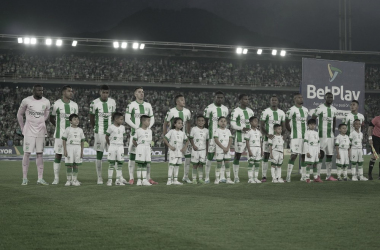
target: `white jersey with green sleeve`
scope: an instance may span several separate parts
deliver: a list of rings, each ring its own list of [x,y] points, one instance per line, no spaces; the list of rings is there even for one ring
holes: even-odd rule
[[[274,110],[270,108],[267,108],[262,112],[260,120],[263,121],[264,121],[266,132],[267,130],[268,134],[274,134],[273,126],[276,124],[280,124],[285,121],[285,112],[280,109]],[[268,137],[266,136],[264,136],[264,141],[268,141]]]
[[[80,145],[82,144],[80,143],[85,141],[85,137],[82,129],[78,127],[76,128],[74,128],[70,126],[71,127],[66,128],[63,133],[61,139],[67,141],[67,145]]]
[[[363,133],[359,131],[358,133],[356,130],[353,130],[350,134],[349,138],[351,142],[351,148],[354,149],[362,149]]]
[[[262,135],[259,129],[252,130],[254,129],[250,129],[247,133],[245,133],[244,139],[247,141],[249,141],[249,146],[252,147],[261,147],[261,146]]]
[[[361,125],[364,124],[364,119],[365,121],[364,115],[360,114],[361,113],[354,114],[351,112],[352,113],[347,113],[343,119],[342,118],[342,123],[346,124],[347,126],[347,135],[349,136],[351,132],[355,130],[354,125],[354,121],[359,118]],[[358,129],[361,131],[361,128]]]
[[[194,144],[198,149],[199,150],[205,150],[206,148],[208,138],[209,134],[209,131],[205,128],[200,129],[199,127],[193,127],[191,130],[189,138],[192,139],[193,139]]]
[[[99,98],[96,98],[90,105],[90,114],[94,115],[95,117],[95,126],[94,130],[95,134],[106,134],[108,128],[112,123],[112,115],[116,110],[116,103],[114,99],[110,98],[106,99],[108,100],[104,102]]]
[[[287,111],[286,115],[286,119],[290,120],[291,135],[290,136],[291,139],[304,139],[307,126],[308,110],[307,108],[302,106],[299,108],[295,106],[293,106]]]
[[[67,103],[63,102],[63,100],[59,98],[53,105],[51,109],[50,115],[55,116],[56,124],[55,132],[54,134],[54,138],[61,139],[62,135],[66,128],[70,127],[69,115],[74,114],[78,114],[78,106],[76,102],[70,101]]]
[[[313,116],[316,116],[318,120],[318,127],[319,137],[322,138],[334,138],[335,127],[334,129],[333,124],[334,117],[336,117],[337,110],[336,108],[332,106],[328,107],[324,104],[322,104],[316,108],[314,113]]]
[[[154,116],[153,111],[151,104],[147,102],[139,103],[137,101],[133,101],[127,106],[126,110],[126,114],[128,114],[132,117],[130,118],[132,122],[132,123],[139,127],[141,125],[140,118],[142,115],[146,115],[150,117],[152,117]],[[133,136],[135,133],[136,129],[132,127],[131,128],[131,135]],[[126,121],[127,123],[127,118]]]
[[[121,125],[118,127],[113,124],[111,124],[108,128],[106,132],[106,135],[109,136],[109,141],[111,146],[112,145],[122,146],[124,145],[123,141],[125,133],[125,126]]]
[[[167,113],[165,117],[165,121],[169,123],[170,123],[171,126],[174,119],[174,118],[178,117],[182,119],[183,121],[183,125],[185,133],[187,130],[187,126],[186,122],[189,121],[191,121],[191,113],[189,109],[183,108],[183,110],[179,110],[175,107],[173,108],[171,108]]]
[[[204,112],[204,116],[208,119],[209,139],[213,139],[213,135],[214,131],[218,128],[218,118],[222,116],[227,117],[229,113],[229,111],[227,107],[223,105],[219,106],[217,106],[213,103],[212,103],[205,108]]]
[[[140,145],[151,146],[152,136],[152,130],[148,128],[147,129],[139,128],[138,128],[133,136],[133,140],[135,140],[139,146]]]
[[[254,116],[254,112],[249,108],[242,109],[241,107],[237,107],[232,111],[231,116],[231,127],[236,130],[236,138],[237,142],[243,142],[244,140],[242,133],[243,128],[250,128],[249,118],[253,116]]]
[[[342,135],[340,134],[336,137],[335,142],[335,146],[338,146],[340,150],[341,149],[348,150],[350,147],[351,143],[349,137],[346,135]]]

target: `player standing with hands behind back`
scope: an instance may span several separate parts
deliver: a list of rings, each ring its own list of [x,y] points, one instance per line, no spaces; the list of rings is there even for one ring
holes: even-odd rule
[[[126,108],[125,121],[131,128],[131,134],[128,151],[130,156],[129,157],[129,172],[130,178],[129,182],[132,186],[134,183],[134,173],[136,153],[136,148],[134,144],[132,139],[135,134],[135,131],[140,127],[141,123],[141,116],[145,115],[150,117],[149,129],[154,125],[155,121],[153,110],[151,104],[147,102],[144,102],[144,91],[142,87],[138,87],[134,89],[134,93],[136,100],[130,103]],[[147,179],[150,184],[159,184],[152,179],[151,180],[150,173],[150,163],[146,163]]]
[[[332,158],[334,146],[334,136],[336,124],[336,117],[337,109],[334,107],[332,105],[334,98],[333,93],[329,92],[325,94],[325,102],[316,108],[314,113],[312,116],[313,119],[318,119],[318,129],[320,141],[320,149],[325,152],[326,158],[326,168],[327,172],[326,179],[328,181],[338,181],[331,175],[332,165]],[[319,177],[320,173],[323,159],[320,159],[317,165],[317,169]]]
[[[249,103],[249,99],[247,94],[239,94],[240,107],[235,108],[232,112],[231,117],[231,127],[236,130],[235,141],[235,154],[233,164],[234,180],[235,184],[240,182],[238,174],[239,172],[239,163],[241,156],[247,149],[246,143],[244,137],[247,132],[251,130],[249,120],[255,113],[248,107]]]
[[[56,101],[53,105],[50,115],[50,122],[56,127],[54,135],[55,140],[54,145],[55,157],[53,165],[54,173],[54,178],[53,185],[57,185],[59,182],[59,175],[63,150],[63,144],[62,135],[66,128],[70,127],[70,123],[69,116],[72,114],[78,114],[78,104],[72,101],[73,95],[73,91],[71,86],[66,85],[62,87],[62,98]]]
[[[102,159],[104,151],[108,149],[108,146],[106,142],[106,133],[108,128],[112,123],[112,115],[116,110],[116,104],[115,100],[109,97],[110,91],[108,85],[102,85],[99,92],[101,96],[90,103],[90,123],[94,130],[94,139],[95,137],[94,148],[97,152],[96,161],[96,168],[98,179],[96,184],[103,185],[102,170]]]
[[[286,132],[285,131],[284,123],[285,121],[285,114],[282,110],[278,108],[279,101],[276,95],[273,95],[270,100],[270,107],[264,110],[261,115],[261,119],[260,126],[261,132],[264,136],[263,144],[264,150],[264,158],[262,164],[262,182],[266,182],[266,176],[268,168],[268,162],[270,154],[269,145],[268,140],[274,138],[274,124],[280,124],[282,128],[282,133]]]

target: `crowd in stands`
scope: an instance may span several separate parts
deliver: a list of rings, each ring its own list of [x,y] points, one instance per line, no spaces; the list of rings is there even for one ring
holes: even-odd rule
[[[94,81],[125,82],[184,83],[211,85],[225,84],[232,85],[271,86],[299,86],[301,79],[301,64],[276,63],[229,61],[206,59],[199,59],[195,60],[187,59],[164,59],[152,57],[148,58],[137,58],[116,56],[67,54],[61,55],[43,55],[8,53],[4,54],[0,54],[0,77],[10,77],[16,79],[26,78],[31,79],[64,79],[70,81]]]
[[[27,79],[51,79],[73,81],[97,81],[120,82],[178,83],[184,83],[208,85],[242,85],[274,87],[298,87],[302,78],[302,63],[272,62],[260,62],[228,60],[196,59],[174,59],[151,57],[144,58],[138,57],[126,57],[105,55],[77,54],[41,55],[10,52],[0,53],[0,78]],[[368,65],[365,71],[365,77],[366,89],[379,89],[380,72],[379,66]]]
[[[0,86],[0,146],[22,145],[22,138],[15,134],[15,130],[19,127],[16,116],[20,104],[23,98],[31,95],[32,91],[32,87],[22,87],[18,88],[5,86]],[[177,90],[153,90],[145,89],[145,100],[152,104],[155,114],[155,124],[152,129],[154,138],[154,146],[163,146],[162,136],[162,126],[167,110],[174,106],[174,102],[173,97],[179,93]],[[88,144],[92,147],[94,142],[93,131],[90,126],[89,117],[89,106],[92,101],[100,96],[98,88],[90,88],[83,86],[73,85],[74,95],[73,101],[77,102],[79,107],[80,126],[83,128]],[[194,118],[198,114],[202,114],[205,107],[212,102],[213,91],[209,90],[195,91],[186,90],[181,92],[185,95],[186,101],[186,107],[191,110]],[[134,98],[132,89],[122,89],[111,89],[111,97],[117,101],[117,111],[125,112],[127,106]],[[269,102],[271,95],[275,92],[269,92],[257,94],[249,94],[251,106],[256,115],[260,115],[262,111],[270,105]],[[365,115],[368,121],[379,114],[377,109],[372,107],[380,107],[380,95],[366,95],[365,110]],[[61,88],[53,85],[46,85],[44,88],[44,97],[48,98],[52,104],[61,97]],[[280,103],[279,107],[286,112],[293,104],[291,93],[277,93]],[[225,98],[225,105],[229,108],[230,112],[238,105],[238,98],[239,92],[235,92],[227,91]],[[48,122],[48,135],[46,138],[46,146],[53,146],[54,140],[53,136],[55,127]],[[125,139],[126,146],[129,140],[129,132],[130,128],[127,126],[127,135]],[[291,141],[288,136],[285,141],[287,147]]]

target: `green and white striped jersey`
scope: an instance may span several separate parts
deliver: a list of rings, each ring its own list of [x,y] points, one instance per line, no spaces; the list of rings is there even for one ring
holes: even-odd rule
[[[292,139],[304,139],[307,126],[308,110],[305,106],[304,108],[303,106],[299,108],[295,106],[293,106],[287,111],[286,115],[286,119],[290,120],[291,135],[290,135]]]
[[[70,101],[69,103],[65,103],[62,99],[58,99],[54,104],[51,109],[50,115],[55,116],[56,118],[56,126],[54,136],[54,138],[62,139],[61,138],[66,128],[70,127],[70,125],[69,116],[74,113],[78,115],[78,106],[76,102]]]
[[[150,117],[152,117],[154,116],[153,111],[151,104],[147,102],[139,103],[137,101],[133,101],[127,106],[126,110],[126,114],[130,114],[132,123],[136,126],[138,127],[141,125],[140,118],[142,115],[146,115]],[[131,127],[131,135],[133,136],[135,133],[136,129],[134,128],[129,124]],[[128,123],[127,120],[126,118],[126,122]]]
[[[241,107],[237,107],[232,111],[231,116],[231,127],[236,130],[236,135],[237,142],[242,142],[244,141],[244,137],[242,134],[242,129],[245,128],[250,128],[249,118],[255,115],[251,108],[242,109]]]
[[[212,103],[205,108],[204,112],[204,116],[208,119],[209,119],[208,130],[209,128],[209,139],[213,139],[213,135],[214,131],[218,128],[218,118],[222,116],[227,117],[229,113],[228,109],[225,105],[217,106],[213,103]]]
[[[335,128],[333,126],[333,121],[334,117],[336,117],[337,110],[336,108],[332,106],[328,107],[324,104],[322,104],[316,108],[313,115],[317,116],[318,122],[318,127],[319,137],[322,138],[334,138],[334,132]]]
[[[268,133],[273,135],[274,133],[273,126],[276,124],[280,124],[285,121],[285,113],[281,109],[273,110],[269,107],[262,112],[260,120],[265,122],[265,128]],[[264,141],[268,141],[268,137],[266,136],[264,136]]]
[[[179,117],[183,120],[183,125],[184,129],[183,130],[186,134],[186,122],[191,120],[191,113],[189,109],[183,108],[183,110],[179,110],[176,107],[172,108],[167,112],[167,113],[165,117],[165,121],[169,122],[171,126],[174,119],[174,118]]]
[[[359,119],[361,124],[364,124],[364,119],[365,121],[364,115],[360,114],[361,113],[354,114],[351,112],[352,113],[347,113],[343,119],[342,118],[342,123],[346,124],[347,126],[347,135],[349,136],[351,131],[353,131],[355,130],[354,125],[354,121],[357,119]],[[361,130],[361,128],[358,129]]]
[[[114,99],[110,98],[105,102],[103,102],[100,98],[96,98],[90,105],[90,114],[95,115],[95,128],[94,130],[95,134],[106,134],[108,128],[112,123],[112,115],[116,110],[116,103]]]

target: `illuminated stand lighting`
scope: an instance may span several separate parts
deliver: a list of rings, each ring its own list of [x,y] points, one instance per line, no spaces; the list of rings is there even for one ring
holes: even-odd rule
[[[119,42],[113,42],[113,47],[115,48],[119,48]]]
[[[275,55],[273,56],[277,55],[277,50],[272,50],[272,55]]]
[[[258,55],[261,55],[262,53],[262,49],[258,49],[257,52]]]
[[[126,49],[127,47],[127,42],[122,42],[121,44],[121,48]]]
[[[18,39],[18,43],[23,43],[23,38],[19,37]]]
[[[75,47],[77,46],[77,41],[75,39],[72,43],[72,46]]]
[[[36,44],[37,43],[37,39],[35,38],[31,38],[30,41],[31,44]]]
[[[249,49],[243,49],[243,54],[247,54],[248,50]]]
[[[145,47],[145,44],[141,43],[143,44],[140,44],[140,48],[142,51]]]
[[[132,45],[133,49],[138,49],[139,47],[139,43],[133,43],[133,47]]]
[[[30,38],[29,37],[25,37],[24,40],[25,45],[26,44],[30,44]]]
[[[238,47],[236,50],[237,55],[238,54],[242,54],[243,50],[242,48]]]
[[[52,39],[49,38],[45,40],[45,44],[47,45],[51,45],[52,43]]]
[[[286,55],[286,51],[285,50],[281,50],[280,55],[281,56],[285,57],[284,56]]]
[[[56,46],[61,46],[62,44],[62,40],[58,39],[56,42]]]

